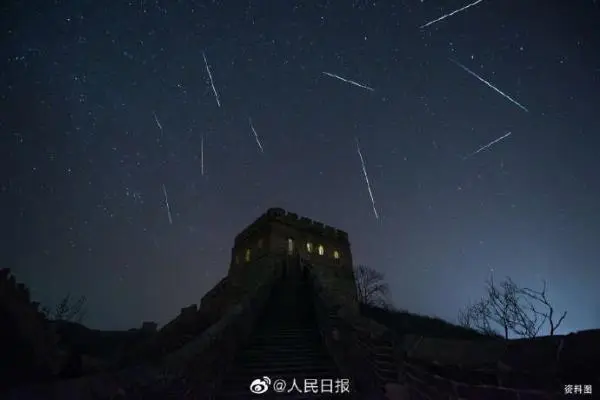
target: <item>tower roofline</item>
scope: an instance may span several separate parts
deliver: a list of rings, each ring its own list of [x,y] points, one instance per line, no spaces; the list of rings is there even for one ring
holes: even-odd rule
[[[343,242],[348,243],[348,234],[344,231],[306,217],[302,217],[297,214],[287,211],[282,208],[270,208],[235,237],[234,243],[237,244],[241,242],[253,233],[270,224],[276,222],[287,225],[299,230],[312,233],[320,236],[337,240]]]

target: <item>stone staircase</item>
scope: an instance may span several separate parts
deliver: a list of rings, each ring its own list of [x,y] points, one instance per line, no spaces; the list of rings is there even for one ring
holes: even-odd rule
[[[310,293],[305,280],[297,276],[290,276],[275,286],[266,307],[245,347],[241,349],[218,391],[217,399],[253,398],[270,399],[304,399],[351,398],[346,394],[336,393],[335,381],[342,378],[321,341]],[[270,377],[272,383],[279,379],[285,380],[286,387],[283,393],[275,393],[272,387],[264,394],[251,394],[250,385],[253,379]],[[305,379],[317,380],[318,393],[306,393],[304,387]],[[330,384],[322,379],[331,379],[333,384],[332,393],[324,393],[321,383]],[[294,378],[300,390],[293,389],[289,392]]]

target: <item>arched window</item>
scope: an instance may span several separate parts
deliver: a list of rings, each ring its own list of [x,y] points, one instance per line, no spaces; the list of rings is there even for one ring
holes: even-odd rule
[[[306,248],[308,253],[312,253],[314,249],[313,248],[313,244],[311,242],[307,242],[306,244]]]
[[[292,238],[288,238],[288,254],[293,254],[294,250],[294,242]]]
[[[340,258],[340,254],[339,251],[335,250],[334,251],[333,253],[334,259],[338,260]]]
[[[245,260],[246,262],[250,262],[251,256],[251,249],[246,249],[245,256]]]
[[[263,240],[262,238],[258,240],[257,248],[258,247],[260,249],[264,248],[263,247]]]
[[[323,245],[318,245],[318,254],[322,256],[323,256],[325,252],[324,247]]]

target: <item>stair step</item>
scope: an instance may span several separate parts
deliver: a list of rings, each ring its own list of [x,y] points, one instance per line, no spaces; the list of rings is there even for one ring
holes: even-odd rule
[[[274,343],[255,343],[246,348],[249,350],[259,351],[266,352],[264,351],[284,352],[288,353],[291,352],[298,352],[314,350],[321,350],[317,343],[303,342],[299,341],[295,343],[288,343],[283,345]]]
[[[301,321],[290,321],[289,323],[281,321],[276,324],[274,323],[262,323],[258,322],[256,325],[256,332],[259,333],[267,332],[288,331],[295,331],[311,329],[314,330],[317,325],[317,322],[313,321],[299,322]]]
[[[305,338],[288,338],[284,339],[280,338],[254,338],[249,341],[247,345],[249,347],[260,347],[262,348],[266,346],[269,347],[288,347],[290,348],[306,346],[310,346],[314,348],[320,348],[322,343],[320,337],[309,337]]]
[[[396,365],[396,364],[395,360],[391,359],[388,359],[376,358],[375,361],[376,364],[383,366],[383,365],[388,366],[395,367]]]
[[[308,359],[317,359],[328,354],[314,349],[307,348],[305,351],[274,351],[246,350],[240,353],[236,358],[236,362],[241,362],[261,360],[283,360]]]
[[[298,316],[291,318],[287,316],[272,314],[270,314],[268,320],[263,320],[259,318],[256,322],[257,322],[258,327],[284,327],[289,326],[295,328],[310,328],[316,319],[315,317],[311,316],[304,317]]]
[[[304,361],[309,362],[313,362],[323,360],[331,360],[327,353],[317,351],[313,351],[309,353],[304,352],[295,354],[287,353],[253,353],[245,352],[236,357],[235,362],[242,364],[251,363],[279,364],[288,362],[299,363]]]
[[[267,355],[260,357],[258,356],[246,355],[238,357],[235,362],[236,365],[253,366],[257,365],[264,366],[300,365],[298,366],[309,365],[334,364],[327,354],[316,352],[311,354],[302,354],[286,356],[271,355]]]
[[[236,398],[247,399],[255,398],[264,399],[311,399],[346,398],[341,394],[278,393],[268,392],[262,395],[252,395],[249,390],[249,385],[254,379],[267,376],[273,380],[284,379],[290,384],[295,377],[299,385],[303,385],[305,379],[342,379],[334,362],[330,357],[323,344],[311,298],[310,292],[302,287],[302,281],[288,286],[279,286],[273,291],[247,342],[238,352],[230,371],[225,375],[218,399],[232,399]]]
[[[282,365],[302,365],[306,363],[319,364],[323,362],[329,363],[329,364],[334,362],[325,354],[320,353],[306,354],[283,357],[279,355],[253,356],[241,356],[236,360],[236,364],[252,366],[259,365],[264,365],[266,366],[271,365],[275,366]]]
[[[279,326],[276,327],[279,329],[273,330],[267,330],[261,329],[261,325],[258,325],[256,331],[257,334],[262,333],[276,333],[282,335],[282,336],[287,335],[309,334],[315,332],[315,327],[298,326],[294,328],[290,329],[284,329]]]
[[[252,337],[249,342],[250,344],[255,343],[267,343],[265,344],[274,343],[280,343],[284,345],[291,343],[321,343],[321,337],[316,335],[309,336],[298,336],[294,337],[290,336],[286,337],[276,336],[270,336]]]
[[[308,331],[293,333],[289,333],[271,332],[267,331],[263,332],[258,332],[252,337],[255,339],[280,339],[284,340],[289,339],[295,339],[302,338],[300,339],[319,337],[318,332],[314,330]]]
[[[323,358],[322,360],[302,360],[294,361],[296,360],[283,361],[278,363],[270,362],[261,362],[258,360],[252,363],[248,362],[235,367],[235,369],[254,370],[271,370],[275,371],[298,370],[309,368],[316,366],[332,368],[332,362]]]
[[[230,373],[231,377],[237,379],[241,377],[254,376],[288,376],[295,377],[300,375],[304,376],[315,375],[313,376],[331,375],[332,373],[333,366],[327,363],[312,365],[307,365],[275,366],[259,366],[255,367],[241,366],[236,366]]]
[[[289,351],[307,351],[313,349],[320,351],[322,348],[320,340],[304,341],[299,340],[293,341],[289,341],[270,341],[256,342],[250,343],[246,349],[254,349],[262,351],[266,351],[282,349]]]

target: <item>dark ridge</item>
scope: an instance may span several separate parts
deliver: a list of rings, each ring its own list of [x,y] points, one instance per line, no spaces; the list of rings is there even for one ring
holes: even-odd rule
[[[453,324],[439,318],[415,314],[402,310],[396,310],[361,304],[360,309],[362,315],[388,327],[399,335],[405,335],[410,334],[435,338],[454,339],[485,340],[494,339],[498,337],[485,335],[474,330]]]

